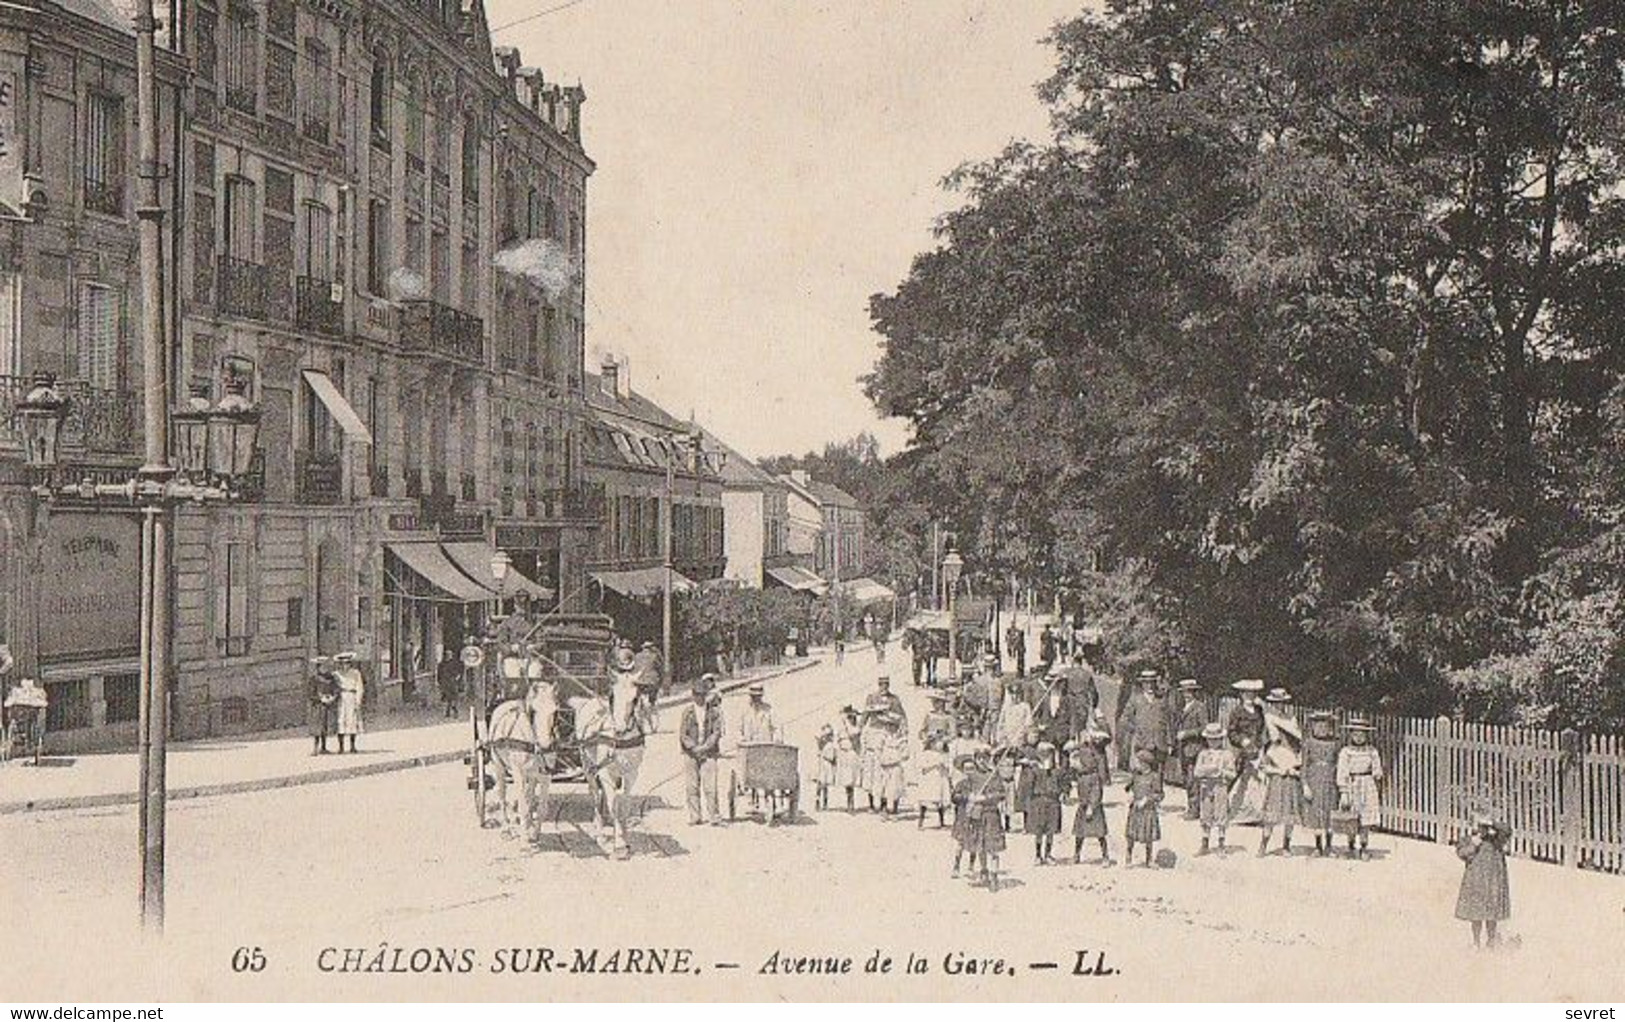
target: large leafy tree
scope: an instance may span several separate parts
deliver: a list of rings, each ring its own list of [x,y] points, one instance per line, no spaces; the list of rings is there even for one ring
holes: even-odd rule
[[[1332,0],[1310,5],[1258,0],[1117,0],[1054,30],[1058,69],[1040,91],[1053,108],[1054,137],[963,169],[949,182],[966,196],[900,286],[871,304],[885,352],[866,385],[880,408],[913,421],[915,470],[941,482],[953,514],[997,517],[1030,572],[1085,588],[1130,560],[1195,668],[1220,673],[1254,669],[1350,701],[1438,709],[1476,666],[1510,656],[1537,674],[1556,669],[1539,657],[1533,589],[1573,588],[1575,558],[1602,534],[1610,501],[1607,398],[1620,384],[1625,18],[1621,3],[1558,0]]]

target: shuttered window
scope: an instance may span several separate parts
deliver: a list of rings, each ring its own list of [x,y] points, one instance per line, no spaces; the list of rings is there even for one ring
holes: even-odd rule
[[[92,92],[87,98],[84,173],[85,204],[88,209],[116,216],[123,215],[125,180],[125,160],[124,105],[120,97]]]
[[[326,206],[308,201],[304,206],[303,246],[299,271],[302,275],[318,281],[330,282],[334,280],[332,269],[332,213]]]
[[[224,68],[226,80],[226,102],[228,106],[251,114],[257,112],[259,83],[258,25],[257,16],[253,8],[242,2],[231,7],[225,20]]]
[[[94,283],[82,283],[79,294],[77,342],[79,358],[79,375],[93,386],[111,390],[120,387],[120,369],[119,291],[107,285]]]
[[[227,656],[245,655],[249,650],[249,641],[253,631],[250,610],[250,550],[248,542],[230,541],[222,545],[217,569],[218,575],[216,589],[216,636],[218,644]]]
[[[226,179],[226,202],[224,227],[226,256],[248,263],[255,261],[257,230],[257,187],[251,179],[233,176]]]

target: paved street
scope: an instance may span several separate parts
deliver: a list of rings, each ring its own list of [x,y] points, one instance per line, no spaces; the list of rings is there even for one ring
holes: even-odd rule
[[[1171,810],[1163,825],[1181,860],[1173,871],[1073,866],[1035,868],[1027,839],[1012,834],[1005,889],[994,894],[948,877],[953,850],[947,833],[845,812],[815,813],[790,827],[742,821],[726,828],[689,828],[683,806],[672,711],[665,712],[639,786],[651,799],[630,864],[608,859],[591,832],[584,797],[566,788],[559,823],[539,849],[476,827],[461,765],[449,764],[302,788],[188,800],[171,810],[169,926],[162,948],[134,947],[135,818],[128,807],[0,817],[6,872],[0,884],[12,939],[0,959],[0,986],[10,990],[25,971],[32,999],[73,996],[71,976],[92,961],[111,978],[102,991],[131,999],[159,986],[171,996],[394,998],[682,997],[702,991],[693,974],[642,977],[492,972],[510,948],[549,948],[565,964],[575,948],[599,948],[600,973],[616,947],[689,949],[714,994],[719,966],[732,963],[739,996],[817,998],[844,993],[872,997],[1052,996],[1069,999],[1411,997],[1557,999],[1618,995],[1616,950],[1625,936],[1625,882],[1514,861],[1511,945],[1497,954],[1472,954],[1465,926],[1450,918],[1461,871],[1450,849],[1377,836],[1375,862],[1188,857],[1196,836]],[[829,662],[769,684],[769,697],[810,771],[812,733],[871,687],[876,671],[871,653],[854,650],[841,668]],[[418,948],[473,949],[467,974],[322,972],[322,968],[375,960],[407,971]],[[782,959],[850,957],[853,986],[833,987],[826,976],[760,974],[776,951]],[[261,947],[268,963],[261,973],[233,973],[232,956],[239,947]],[[916,722],[925,700],[905,683],[903,654],[894,648],[890,665]],[[1078,951],[1105,955],[1106,976],[1073,975]],[[875,951],[896,959],[888,976],[861,974]],[[1120,857],[1123,808],[1118,785],[1109,817]],[[911,951],[925,959],[925,976],[901,975]],[[1537,947],[1540,971],[1520,969],[1520,959]],[[1022,979],[985,971],[998,958]],[[726,700],[732,726],[743,694]]]

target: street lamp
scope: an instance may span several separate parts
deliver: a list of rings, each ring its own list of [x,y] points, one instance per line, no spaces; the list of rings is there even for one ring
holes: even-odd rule
[[[955,678],[959,677],[959,664],[957,636],[957,621],[955,615],[955,592],[957,583],[963,570],[964,562],[957,550],[950,549],[944,557],[941,564],[941,574],[947,597],[950,667],[951,677]]]
[[[227,376],[225,384],[227,392],[208,419],[208,439],[210,467],[216,476],[228,480],[240,479],[248,474],[254,458],[261,414],[246,396],[247,380],[234,372]]]
[[[23,400],[17,404],[16,411],[21,420],[26,450],[26,465],[35,468],[50,468],[57,464],[60,433],[68,408],[68,402],[56,387],[54,374],[40,372],[34,378],[32,387]]]
[[[179,472],[186,479],[198,482],[207,482],[210,473],[209,442],[210,421],[213,410],[208,398],[208,386],[204,383],[193,383],[186,407],[172,414],[171,420],[175,435],[175,455]]]

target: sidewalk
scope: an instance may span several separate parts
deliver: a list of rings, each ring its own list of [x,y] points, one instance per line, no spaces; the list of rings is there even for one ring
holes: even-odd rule
[[[467,717],[455,721],[362,733],[357,754],[311,756],[311,740],[303,731],[279,737],[250,736],[171,744],[166,761],[168,798],[174,800],[333,782],[369,775],[457,761],[470,750],[471,738]],[[0,770],[0,815],[131,804],[137,801],[138,756],[134,751],[50,758],[39,767],[11,764]],[[820,661],[816,656],[791,663],[758,669],[721,682],[723,692],[805,670]],[[682,704],[688,696],[677,692],[660,700],[661,709]]]

